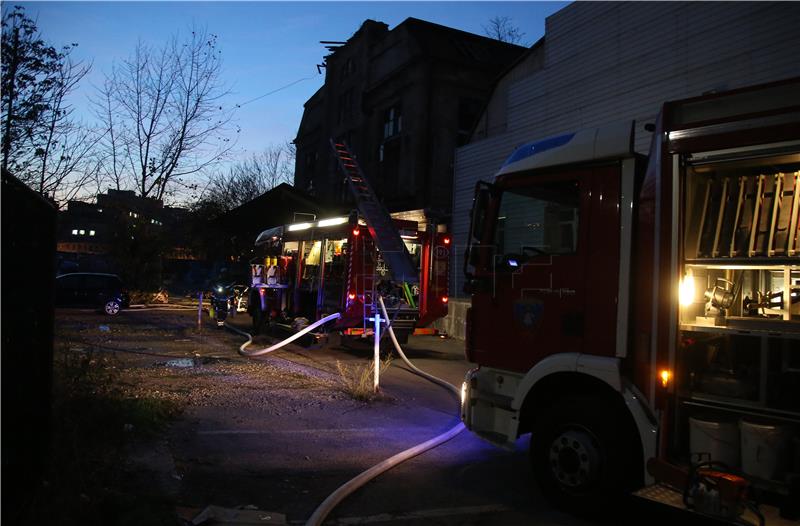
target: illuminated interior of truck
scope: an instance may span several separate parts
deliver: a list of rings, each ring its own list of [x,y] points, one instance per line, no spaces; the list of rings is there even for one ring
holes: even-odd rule
[[[679,289],[680,319],[676,377],[680,403],[677,424],[683,431],[681,440],[688,440],[688,427],[700,421],[741,427],[755,425],[749,417],[756,410],[768,419],[759,423],[777,430],[800,423],[800,152],[800,145],[795,143],[756,151],[709,152],[689,156],[686,160],[681,188],[685,219]],[[780,478],[779,472],[764,475],[769,480]],[[693,424],[687,423],[686,416],[696,419]]]

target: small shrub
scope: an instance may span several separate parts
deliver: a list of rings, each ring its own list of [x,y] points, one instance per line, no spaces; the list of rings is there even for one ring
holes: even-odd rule
[[[360,365],[349,365],[337,360],[336,364],[340,377],[339,379],[342,390],[357,400],[366,401],[371,401],[381,396],[381,392],[376,392],[373,387],[374,363],[370,361]],[[382,375],[392,362],[391,355],[388,355],[380,364],[380,372]]]

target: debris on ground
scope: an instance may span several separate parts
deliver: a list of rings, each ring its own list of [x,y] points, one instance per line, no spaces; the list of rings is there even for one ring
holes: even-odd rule
[[[252,526],[261,525],[286,525],[286,518],[283,514],[265,511],[260,510],[253,506],[246,506],[239,508],[225,508],[220,506],[210,505],[195,515],[191,515],[195,510],[180,507],[177,511],[179,516],[188,522],[186,524],[195,525],[207,524],[222,525]]]

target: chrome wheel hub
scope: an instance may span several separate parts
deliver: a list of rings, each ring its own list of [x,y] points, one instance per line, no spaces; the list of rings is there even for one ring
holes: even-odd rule
[[[588,431],[573,429],[564,432],[555,438],[549,449],[549,460],[552,471],[556,479],[565,486],[572,488],[579,488],[590,484],[596,480],[599,469],[599,463],[600,455],[596,440]]]

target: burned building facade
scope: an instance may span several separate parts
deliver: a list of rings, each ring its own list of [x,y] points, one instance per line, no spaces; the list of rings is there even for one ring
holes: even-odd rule
[[[297,151],[295,186],[333,204],[348,204],[352,199],[332,154],[329,139],[343,140],[350,146],[377,194],[390,212],[419,211],[440,222],[448,220],[452,203],[453,156],[456,147],[465,143],[491,92],[495,78],[524,52],[525,48],[416,19],[410,17],[390,31],[385,23],[367,20],[348,41],[328,48],[332,51],[325,59],[326,82],[306,103],[296,141]]]

